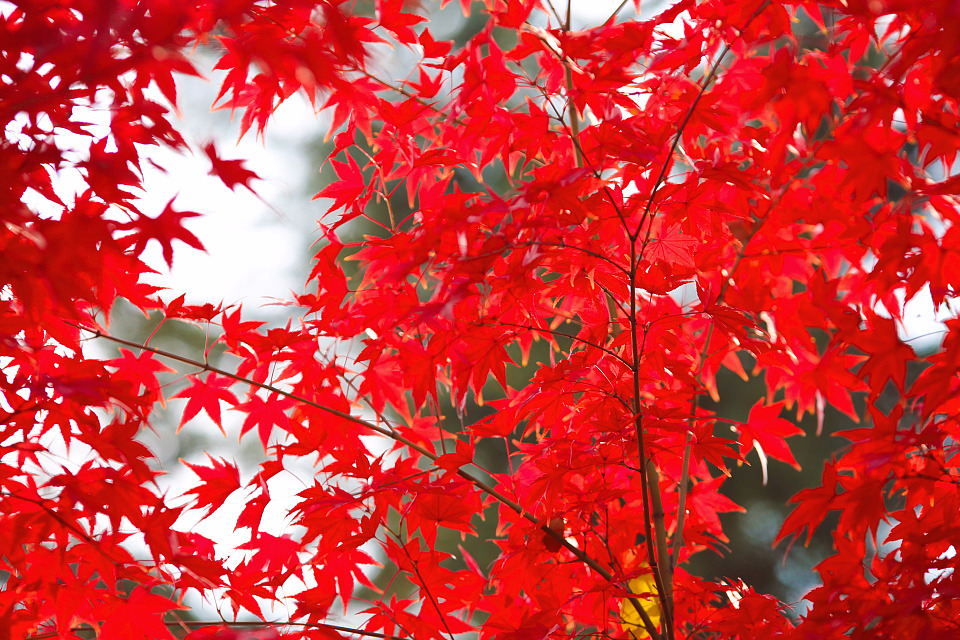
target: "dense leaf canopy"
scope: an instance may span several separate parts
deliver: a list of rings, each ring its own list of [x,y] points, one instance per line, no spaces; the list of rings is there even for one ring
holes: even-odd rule
[[[348,3],[335,0],[19,0],[0,5],[0,366],[0,638],[228,638],[251,637],[250,614],[268,623],[257,638],[552,638],[957,638],[960,607],[954,543],[960,526],[960,320],[947,320],[940,350],[921,356],[899,338],[907,302],[928,292],[937,307],[949,308],[960,276],[960,179],[955,170],[960,138],[960,13],[954,0],[683,0],[644,20],[637,0],[587,29],[571,29],[569,7],[547,0],[460,0],[461,10],[485,17],[466,41],[447,41],[431,32],[433,7],[405,0]],[[224,148],[184,138],[176,127],[177,75],[198,75],[194,54],[217,52],[218,107],[236,112],[241,134],[262,135],[279,105],[299,92],[330,117],[333,147],[312,270],[286,325],[265,325],[237,306],[188,304],[151,286],[143,252],[158,242],[165,261],[202,243],[184,224],[199,214],[169,202],[156,217],[141,211],[145,167],[151,146],[199,155],[226,186],[256,188],[256,174]],[[721,492],[730,470],[748,459],[797,464],[789,439],[802,431],[789,419],[813,414],[822,427],[827,406],[859,421],[814,487],[799,492],[778,540],[808,540],[829,515],[834,547],[801,614],[747,584],[707,580],[687,571],[691,557],[724,549],[719,514],[741,508]],[[154,426],[172,368],[188,381],[175,395],[186,400],[180,425],[237,422],[245,439],[259,440],[265,458],[251,471],[222,456],[187,465],[193,485],[177,496],[161,488],[155,454],[136,435]],[[124,335],[109,315],[120,299],[160,322],[199,324],[227,354],[215,365],[205,352],[172,354]],[[712,410],[720,370],[762,379],[767,392],[741,423]],[[244,504],[235,526],[247,540],[231,556],[188,525],[239,496]],[[183,608],[198,595],[222,613],[249,621],[197,629]],[[289,469],[307,469],[295,501],[272,499],[270,486]],[[390,49],[413,62],[402,78],[379,75],[374,61]],[[456,540],[478,537],[496,545],[496,560],[479,564]],[[122,346],[115,358],[94,357],[90,340]],[[486,466],[480,448],[501,450],[504,469]]]

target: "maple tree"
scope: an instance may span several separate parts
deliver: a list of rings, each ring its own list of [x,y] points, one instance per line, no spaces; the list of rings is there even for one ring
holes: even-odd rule
[[[906,303],[928,290],[938,308],[951,305],[960,248],[956,160],[960,139],[960,14],[952,0],[682,1],[645,20],[628,15],[635,2],[588,29],[571,30],[568,5],[516,0],[461,1],[461,10],[485,13],[486,25],[460,46],[432,35],[426,9],[411,1],[169,1],[26,0],[0,5],[0,164],[3,168],[0,321],[0,531],[0,638],[98,638],[241,637],[252,625],[226,622],[198,629],[178,613],[189,593],[264,621],[259,637],[496,638],[794,638],[957,637],[960,595],[954,541],[959,519],[960,320],[947,320],[940,350],[919,356],[898,335]],[[299,91],[332,116],[334,181],[317,195],[333,203],[321,222],[313,268],[302,292],[288,301],[297,322],[269,327],[238,307],[163,302],[141,254],[156,241],[167,264],[182,246],[202,247],[174,200],[154,218],[139,209],[147,148],[191,149],[174,122],[177,74],[198,74],[190,54],[198,45],[219,51],[219,106],[238,113],[241,133],[264,132],[276,107]],[[801,432],[787,417],[814,414],[822,425],[827,405],[861,422],[824,468],[820,485],[800,492],[777,540],[807,540],[832,513],[834,553],[816,567],[820,581],[802,615],[746,584],[707,580],[686,570],[692,556],[719,550],[725,537],[718,514],[739,509],[721,490],[730,469],[750,458],[796,464],[789,438]],[[258,439],[267,458],[250,474],[225,457],[188,465],[196,484],[177,497],[160,489],[152,452],[135,436],[151,426],[166,393],[159,376],[174,369],[185,378],[183,424],[205,414],[217,426],[239,414],[243,437]],[[211,365],[205,354],[170,353],[110,332],[109,312],[120,299],[167,322],[195,323],[214,331],[230,366]],[[182,519],[214,513],[231,496],[243,496],[241,560],[232,560]],[[767,393],[738,424],[708,408],[721,369],[763,379]],[[255,188],[255,173],[210,143],[194,145],[226,186]],[[406,78],[381,78],[368,67],[383,42],[417,57]],[[315,470],[293,504],[271,499],[271,482],[296,464]],[[498,555],[488,567],[443,540],[477,536],[481,518]],[[504,452],[509,471],[485,470],[476,448],[492,444]],[[86,347],[92,338],[122,347],[117,358],[96,358]],[[347,227],[360,218],[377,230],[352,241]],[[85,120],[91,108],[110,115],[106,126]],[[880,395],[893,389],[894,408],[881,410]],[[371,581],[378,564],[394,588]],[[513,370],[528,372],[521,385],[507,384]]]

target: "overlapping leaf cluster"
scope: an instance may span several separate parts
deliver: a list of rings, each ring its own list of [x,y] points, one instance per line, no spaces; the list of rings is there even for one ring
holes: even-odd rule
[[[348,634],[329,626],[339,611],[357,612],[361,632],[404,638],[447,638],[478,631],[483,638],[612,637],[955,637],[959,594],[952,543],[960,513],[957,457],[958,320],[947,322],[943,347],[912,382],[906,366],[921,359],[897,337],[905,302],[928,288],[936,304],[949,304],[955,288],[960,83],[959,17],[952,2],[680,2],[649,21],[620,17],[574,32],[563,7],[517,0],[484,2],[488,23],[462,47],[435,39],[415,3],[379,0],[373,9],[333,2],[203,2],[19,2],[4,10],[0,42],[2,197],[2,405],[0,637],[74,633],[85,624],[104,638],[168,637],[172,611],[190,590],[233,608],[271,617],[264,605],[280,600],[291,614],[277,629],[294,638]],[[173,203],[154,219],[137,209],[144,146],[187,147],[169,120],[175,73],[194,73],[188,48],[209,42],[223,47],[221,105],[240,112],[242,129],[265,129],[276,106],[299,90],[334,113],[336,181],[319,195],[334,201],[294,325],[269,329],[230,308],[162,304],[144,280],[143,249],[155,239],[169,262],[174,240],[199,247]],[[683,563],[725,539],[718,514],[739,508],[720,492],[724,477],[751,451],[796,465],[786,438],[800,432],[783,413],[823,415],[827,404],[863,422],[824,472],[822,486],[802,492],[779,537],[809,534],[832,512],[839,512],[834,555],[817,567],[823,584],[808,595],[810,610],[797,620],[769,595],[687,574]],[[270,458],[248,479],[227,459],[194,466],[193,509],[207,514],[239,491],[246,497],[236,528],[250,531],[243,562],[227,565],[206,537],[177,528],[181,513],[158,488],[150,451],[135,439],[162,399],[156,348],[132,346],[107,362],[84,356],[82,338],[107,335],[106,315],[120,297],[169,318],[217,326],[236,367],[225,371],[181,355],[187,420],[203,411],[218,424],[239,412],[244,433],[255,431]],[[743,424],[732,424],[703,407],[721,368],[764,377],[768,392]],[[279,533],[265,518],[272,480],[299,458],[316,467]],[[474,536],[480,516],[495,519],[498,559],[488,567],[437,542],[444,530]],[[373,44],[385,41],[420,60],[407,79],[381,78],[367,68]],[[476,446],[491,440],[510,453],[510,473],[488,475],[476,463]],[[377,563],[402,587],[361,603],[353,595]],[[230,185],[248,184],[252,174],[206,147],[214,172]],[[376,222],[378,234],[348,242],[347,226],[360,217]],[[109,112],[109,127],[87,126],[84,105]],[[53,188],[57,175],[80,173],[75,195]],[[437,414],[448,398],[461,416],[455,431]],[[514,364],[534,371],[519,389],[506,384]],[[382,219],[371,214],[377,203],[407,201]],[[899,399],[888,414],[876,402],[891,387]],[[478,418],[464,407],[485,395],[489,412]],[[550,346],[544,362],[528,361],[536,342]],[[361,345],[349,361],[330,342]],[[85,452],[81,462],[63,457],[64,443]],[[653,584],[656,592],[630,593],[629,584]],[[131,543],[147,546],[148,558],[134,558]],[[897,550],[874,553],[884,536]]]

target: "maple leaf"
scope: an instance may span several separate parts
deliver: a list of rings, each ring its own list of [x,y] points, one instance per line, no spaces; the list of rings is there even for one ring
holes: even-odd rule
[[[185,294],[183,294],[164,306],[164,310],[167,317],[210,322],[223,312],[222,305],[207,303],[200,305],[185,305]]]
[[[239,629],[226,625],[219,625],[217,626],[209,625],[195,629],[185,636],[185,640],[281,640],[280,632],[274,627],[262,629]]]
[[[401,11],[406,0],[379,0],[378,12],[380,25],[392,33],[401,44],[411,44],[417,42],[418,37],[412,26],[428,20],[427,17]]]
[[[956,636],[957,510],[960,320],[947,320],[938,352],[922,357],[900,339],[907,301],[928,289],[938,306],[955,296],[960,254],[958,179],[960,81],[951,60],[960,20],[951,1],[869,3],[679,2],[642,20],[624,11],[576,29],[548,3],[508,0],[451,3],[487,13],[475,29],[414,0],[377,0],[373,3],[230,0],[197,4],[144,0],[133,3],[19,2],[0,12],[0,176],[0,431],[0,571],[0,636],[23,637],[91,625],[104,637],[168,637],[169,592],[229,600],[235,616],[283,611],[292,593],[310,640],[351,635],[538,640],[585,628],[603,636],[834,637],[866,629],[877,638]],[[178,121],[176,74],[196,75],[190,51],[213,42],[220,47],[215,105],[243,111],[238,130],[266,135],[278,107],[298,94],[327,114],[333,172],[322,192],[333,204],[305,289],[282,307],[299,315],[265,326],[218,302],[160,301],[142,256],[156,240],[169,268],[178,242],[202,249],[171,199],[157,217],[144,216],[132,194],[155,195],[143,172],[156,151],[189,148]],[[823,584],[806,594],[810,609],[796,622],[778,601],[744,584],[703,580],[683,570],[690,558],[733,538],[719,514],[741,509],[721,485],[751,452],[798,466],[787,439],[801,431],[781,416],[784,408],[826,422],[828,406],[856,423],[817,485],[799,493],[777,541],[833,523],[834,553],[816,567]],[[236,527],[250,530],[238,561],[202,535],[175,528],[186,510],[158,488],[152,446],[136,434],[158,426],[160,357],[192,368],[180,427],[204,410],[223,432],[222,406],[241,412],[241,437],[255,428],[266,458],[249,484]],[[120,298],[164,323],[196,323],[227,347],[226,370],[185,354],[107,334],[103,327]],[[238,465],[210,456],[183,495],[205,519],[240,489]],[[765,391],[731,441],[716,434],[739,410],[721,368],[747,379],[750,362]],[[257,174],[210,143],[198,145],[225,187],[251,189]],[[195,637],[279,638],[282,621],[260,633],[242,622],[191,633]],[[368,615],[355,630],[331,624],[334,602],[353,612],[362,594]],[[625,596],[624,580],[661,624],[657,632],[642,627]],[[306,483],[293,504],[270,486],[295,472]],[[92,358],[88,337],[126,347],[115,359]],[[888,554],[868,550],[886,518],[895,521]],[[658,561],[659,580],[632,560],[616,563],[643,548]],[[368,69],[372,47],[403,52],[390,64]],[[450,540],[475,537],[476,560]],[[140,561],[126,548],[133,537],[146,549]],[[887,387],[900,394],[889,411]]]
[[[888,381],[893,381],[897,388],[903,393],[908,362],[914,357],[913,350],[899,339],[897,329],[893,320],[880,317],[870,311],[865,313],[871,324],[871,330],[852,334],[847,339],[870,356],[863,364],[858,372],[859,376],[869,380],[871,393],[878,395],[882,392]]]
[[[175,370],[162,363],[152,353],[144,352],[137,356],[127,349],[120,348],[121,358],[114,360],[112,364],[116,368],[119,375],[127,376],[138,385],[143,385],[152,396],[155,394],[162,404],[164,402],[157,377],[157,373],[174,373]]]
[[[192,233],[183,227],[183,220],[200,216],[201,214],[188,211],[175,211],[172,206],[175,198],[168,201],[161,213],[157,217],[153,218],[142,215],[134,221],[120,226],[121,229],[131,229],[135,231],[127,238],[135,241],[133,252],[139,256],[151,240],[161,244],[163,257],[168,266],[172,268],[173,254],[172,241],[178,240],[200,251],[205,251],[204,247],[200,240]]]
[[[195,495],[195,508],[202,509],[203,518],[223,505],[226,499],[235,491],[240,488],[239,472],[236,466],[221,458],[218,459],[206,454],[212,466],[208,467],[187,463],[181,459],[181,462],[191,469],[200,479],[202,484],[185,492],[184,495]]]
[[[244,344],[248,345],[259,341],[259,335],[256,330],[265,324],[264,322],[244,320],[241,320],[242,311],[242,307],[239,306],[231,312],[224,312],[221,319],[221,322],[224,332],[223,340],[229,347],[235,351],[242,349]]]
[[[417,495],[406,514],[412,529],[420,528],[424,538],[431,547],[435,544],[438,526],[454,529],[469,533],[473,531],[470,522],[472,518],[477,512],[477,506],[476,502],[446,490],[435,489],[421,492]]]
[[[211,418],[225,436],[221,416],[221,401],[233,406],[239,405],[239,401],[230,390],[235,381],[209,372],[204,379],[197,377],[192,378],[190,386],[174,395],[173,398],[189,398],[176,432],[179,432],[188,421],[197,415],[202,409]]]
[[[361,198],[367,189],[358,163],[349,155],[346,164],[332,159],[331,163],[337,175],[338,179],[315,195],[313,199],[330,198],[334,199],[333,210],[343,208]]]
[[[102,637],[108,638],[112,637],[149,640],[174,638],[164,620],[164,614],[169,611],[183,608],[167,598],[151,592],[143,586],[136,586],[127,598],[119,599],[107,614],[100,630]]]
[[[237,529],[248,528],[252,531],[258,531],[264,512],[271,499],[270,493],[267,485],[265,481],[261,481],[255,490],[257,497],[247,497],[246,503],[237,520]]]
[[[448,42],[436,41],[430,32],[429,28],[425,28],[419,35],[418,39],[419,43],[423,48],[423,53],[425,58],[433,58],[442,57],[448,54],[452,47],[452,44]]]
[[[752,446],[756,448],[761,457],[761,464],[763,468],[764,484],[767,478],[766,455],[780,460],[799,470],[800,467],[785,440],[788,436],[803,435],[803,430],[791,422],[779,417],[783,409],[784,402],[766,404],[762,398],[751,408],[748,420],[733,427],[740,435],[741,454],[745,456]]]
[[[211,142],[203,146],[203,151],[212,164],[210,175],[216,176],[229,188],[235,190],[239,184],[255,193],[250,185],[250,181],[261,179],[255,172],[244,167],[244,160],[225,160],[220,157],[215,145]]]
[[[647,246],[649,259],[663,261],[669,264],[676,264],[686,267],[694,267],[693,256],[693,249],[698,243],[696,239],[682,233],[679,223],[661,231],[659,235],[651,239]]]
[[[784,539],[793,535],[798,535],[805,527],[808,531],[806,542],[808,545],[812,538],[815,530],[824,519],[829,511],[833,509],[837,496],[836,486],[839,481],[839,475],[834,464],[826,463],[824,469],[821,482],[821,486],[800,491],[791,499],[791,503],[798,504],[784,522],[774,542],[774,546]]]
[[[662,613],[660,607],[655,580],[648,563],[643,562],[640,568],[647,572],[629,580],[628,585],[632,597],[639,601],[642,607],[654,626],[658,628]],[[650,636],[636,607],[629,598],[624,598],[621,607],[621,627],[639,640]]]
[[[260,440],[266,450],[274,425],[286,431],[289,419],[286,413],[294,404],[287,398],[279,398],[272,394],[265,399],[255,394],[251,394],[246,402],[238,405],[237,409],[247,414],[241,429],[241,437],[256,426]]]
[[[275,536],[259,531],[255,538],[237,547],[242,550],[255,550],[254,554],[245,567],[245,571],[269,574],[272,580],[276,580],[278,584],[282,584],[284,578],[292,573],[299,573],[300,565],[297,556],[300,547],[299,543],[288,535]]]

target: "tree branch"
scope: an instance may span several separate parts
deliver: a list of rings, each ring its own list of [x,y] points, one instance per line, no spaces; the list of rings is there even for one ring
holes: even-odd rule
[[[218,367],[157,348],[110,335],[98,329],[94,329],[73,324],[79,329],[87,332],[96,337],[135,349],[140,349],[171,360],[220,375],[244,384],[268,391],[349,421],[402,444],[435,462],[439,456],[389,428],[384,427],[321,404],[269,384],[258,382]],[[552,537],[563,547],[575,557],[611,583],[616,582],[611,571],[571,543],[559,532],[555,531],[546,523],[542,523],[522,506],[479,478],[460,468],[455,473],[479,490],[495,499],[528,521],[536,525],[544,533]],[[634,602],[644,621],[652,640],[661,640],[656,627],[644,613],[641,604]]]

